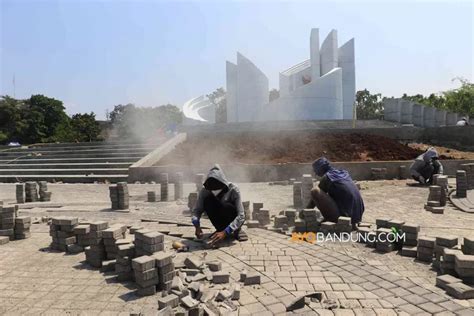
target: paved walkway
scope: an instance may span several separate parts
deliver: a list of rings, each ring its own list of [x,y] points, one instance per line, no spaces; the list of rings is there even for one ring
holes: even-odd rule
[[[242,269],[259,271],[262,275],[262,286],[243,286],[240,301],[240,315],[284,313],[284,306],[296,296],[313,291],[324,292],[326,299],[320,303],[313,303],[297,313],[329,315],[410,315],[414,314],[473,315],[474,300],[453,300],[434,285],[436,273],[427,265],[393,253],[379,254],[361,244],[349,243],[335,243],[313,244],[292,242],[287,236],[259,229],[248,229],[250,240],[244,243],[235,242],[215,250],[203,249],[200,243],[191,243],[192,251],[196,254],[223,261],[223,270],[230,272],[232,280],[237,281]],[[34,224],[32,230],[32,238],[8,243],[0,247],[0,314],[22,315],[78,314],[128,315],[131,311],[153,316],[157,307],[156,297],[141,298],[135,295],[134,283],[120,283],[115,281],[111,273],[92,269],[83,264],[85,254],[69,255],[49,251],[47,247],[51,241],[46,224]],[[144,203],[147,191],[159,188],[152,185],[130,185],[131,212],[109,212],[107,185],[49,185],[54,200],[49,204],[23,204],[20,213],[35,216],[73,215],[88,220],[102,219],[132,225],[144,218],[159,220],[190,222],[185,202]],[[473,216],[448,206],[444,215],[435,215],[421,209],[428,193],[426,188],[409,188],[401,181],[362,182],[362,191],[367,207],[365,221],[374,222],[375,218],[391,216],[404,220],[417,221],[422,225],[422,232],[431,235],[447,232],[450,225],[455,226],[459,236],[473,235]],[[290,186],[282,187],[259,183],[240,185],[245,200],[261,201],[275,213],[291,204],[292,190]],[[192,235],[193,229],[149,222],[140,224],[152,228]],[[14,185],[0,185],[0,198],[7,201],[14,197]],[[167,249],[176,237],[167,236]],[[192,191],[192,185],[186,185],[185,192]]]

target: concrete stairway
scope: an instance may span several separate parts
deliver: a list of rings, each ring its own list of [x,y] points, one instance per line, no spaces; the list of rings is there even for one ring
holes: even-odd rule
[[[142,144],[118,142],[93,142],[89,143],[74,143],[40,144],[19,148],[0,149],[0,182],[17,182],[45,180],[51,182],[60,181],[68,183],[92,183],[97,181],[102,182],[107,181],[111,182],[128,181],[128,167],[155,149],[160,144]]]

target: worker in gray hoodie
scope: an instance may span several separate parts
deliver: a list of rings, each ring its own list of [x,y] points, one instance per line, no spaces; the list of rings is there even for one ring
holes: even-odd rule
[[[435,148],[431,147],[426,150],[426,152],[418,156],[410,167],[410,173],[414,180],[418,181],[422,184],[432,184],[433,175],[438,174],[443,174],[443,166],[439,160],[439,156]]]
[[[216,164],[209,172],[200,192],[195,206],[193,212],[192,222],[196,229],[196,237],[201,239],[203,234],[200,225],[200,218],[205,211],[216,230],[210,237],[211,244],[215,244],[220,241],[228,237],[232,237],[240,241],[246,241],[248,238],[241,228],[245,220],[245,216],[239,189],[236,185],[228,181],[225,176],[219,165]]]

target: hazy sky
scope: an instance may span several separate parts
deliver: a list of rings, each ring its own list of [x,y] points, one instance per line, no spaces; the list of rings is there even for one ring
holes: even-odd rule
[[[321,42],[331,29],[338,29],[339,46],[354,36],[355,40],[357,89],[367,89],[388,96],[399,96],[405,92],[411,94],[436,92],[457,87],[451,80],[458,76],[473,80],[473,28],[473,1],[291,1],[287,2],[275,1],[101,1],[1,0],[1,71],[0,94],[13,95],[13,75],[16,80],[16,98],[25,98],[33,94],[42,94],[62,100],[69,113],[93,111],[102,119],[106,110],[117,104],[133,103],[143,106],[155,106],[168,103],[181,105],[189,99],[225,86],[225,60],[235,61],[237,50],[251,59],[269,78],[271,88],[278,88],[278,72],[309,58],[309,37],[311,28],[319,28]]]

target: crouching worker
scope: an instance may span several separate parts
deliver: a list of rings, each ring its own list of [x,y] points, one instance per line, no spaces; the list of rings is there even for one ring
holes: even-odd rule
[[[325,221],[336,222],[340,216],[350,217],[353,228],[362,220],[362,216],[365,209],[363,200],[359,190],[346,170],[341,170],[333,168],[330,163],[326,158],[322,157],[313,162],[312,166],[314,171],[317,176],[321,177],[318,187],[314,188],[311,193],[312,200],[308,206],[310,208],[318,207]]]
[[[247,240],[248,238],[241,228],[245,220],[244,209],[242,203],[239,189],[235,184],[228,182],[220,166],[216,164],[209,172],[205,181],[203,184],[203,188],[199,193],[198,199],[193,210],[192,222],[196,229],[195,233],[197,238],[202,238],[203,233],[200,227],[200,221],[201,215],[205,212],[216,230],[210,237],[211,244],[215,244],[220,241],[226,238],[235,238],[236,240],[243,241]]]
[[[433,179],[433,175],[438,174],[443,174],[443,166],[439,161],[439,157],[437,151],[433,147],[429,147],[426,152],[418,156],[410,167],[410,173],[415,180],[422,184],[431,184]]]

